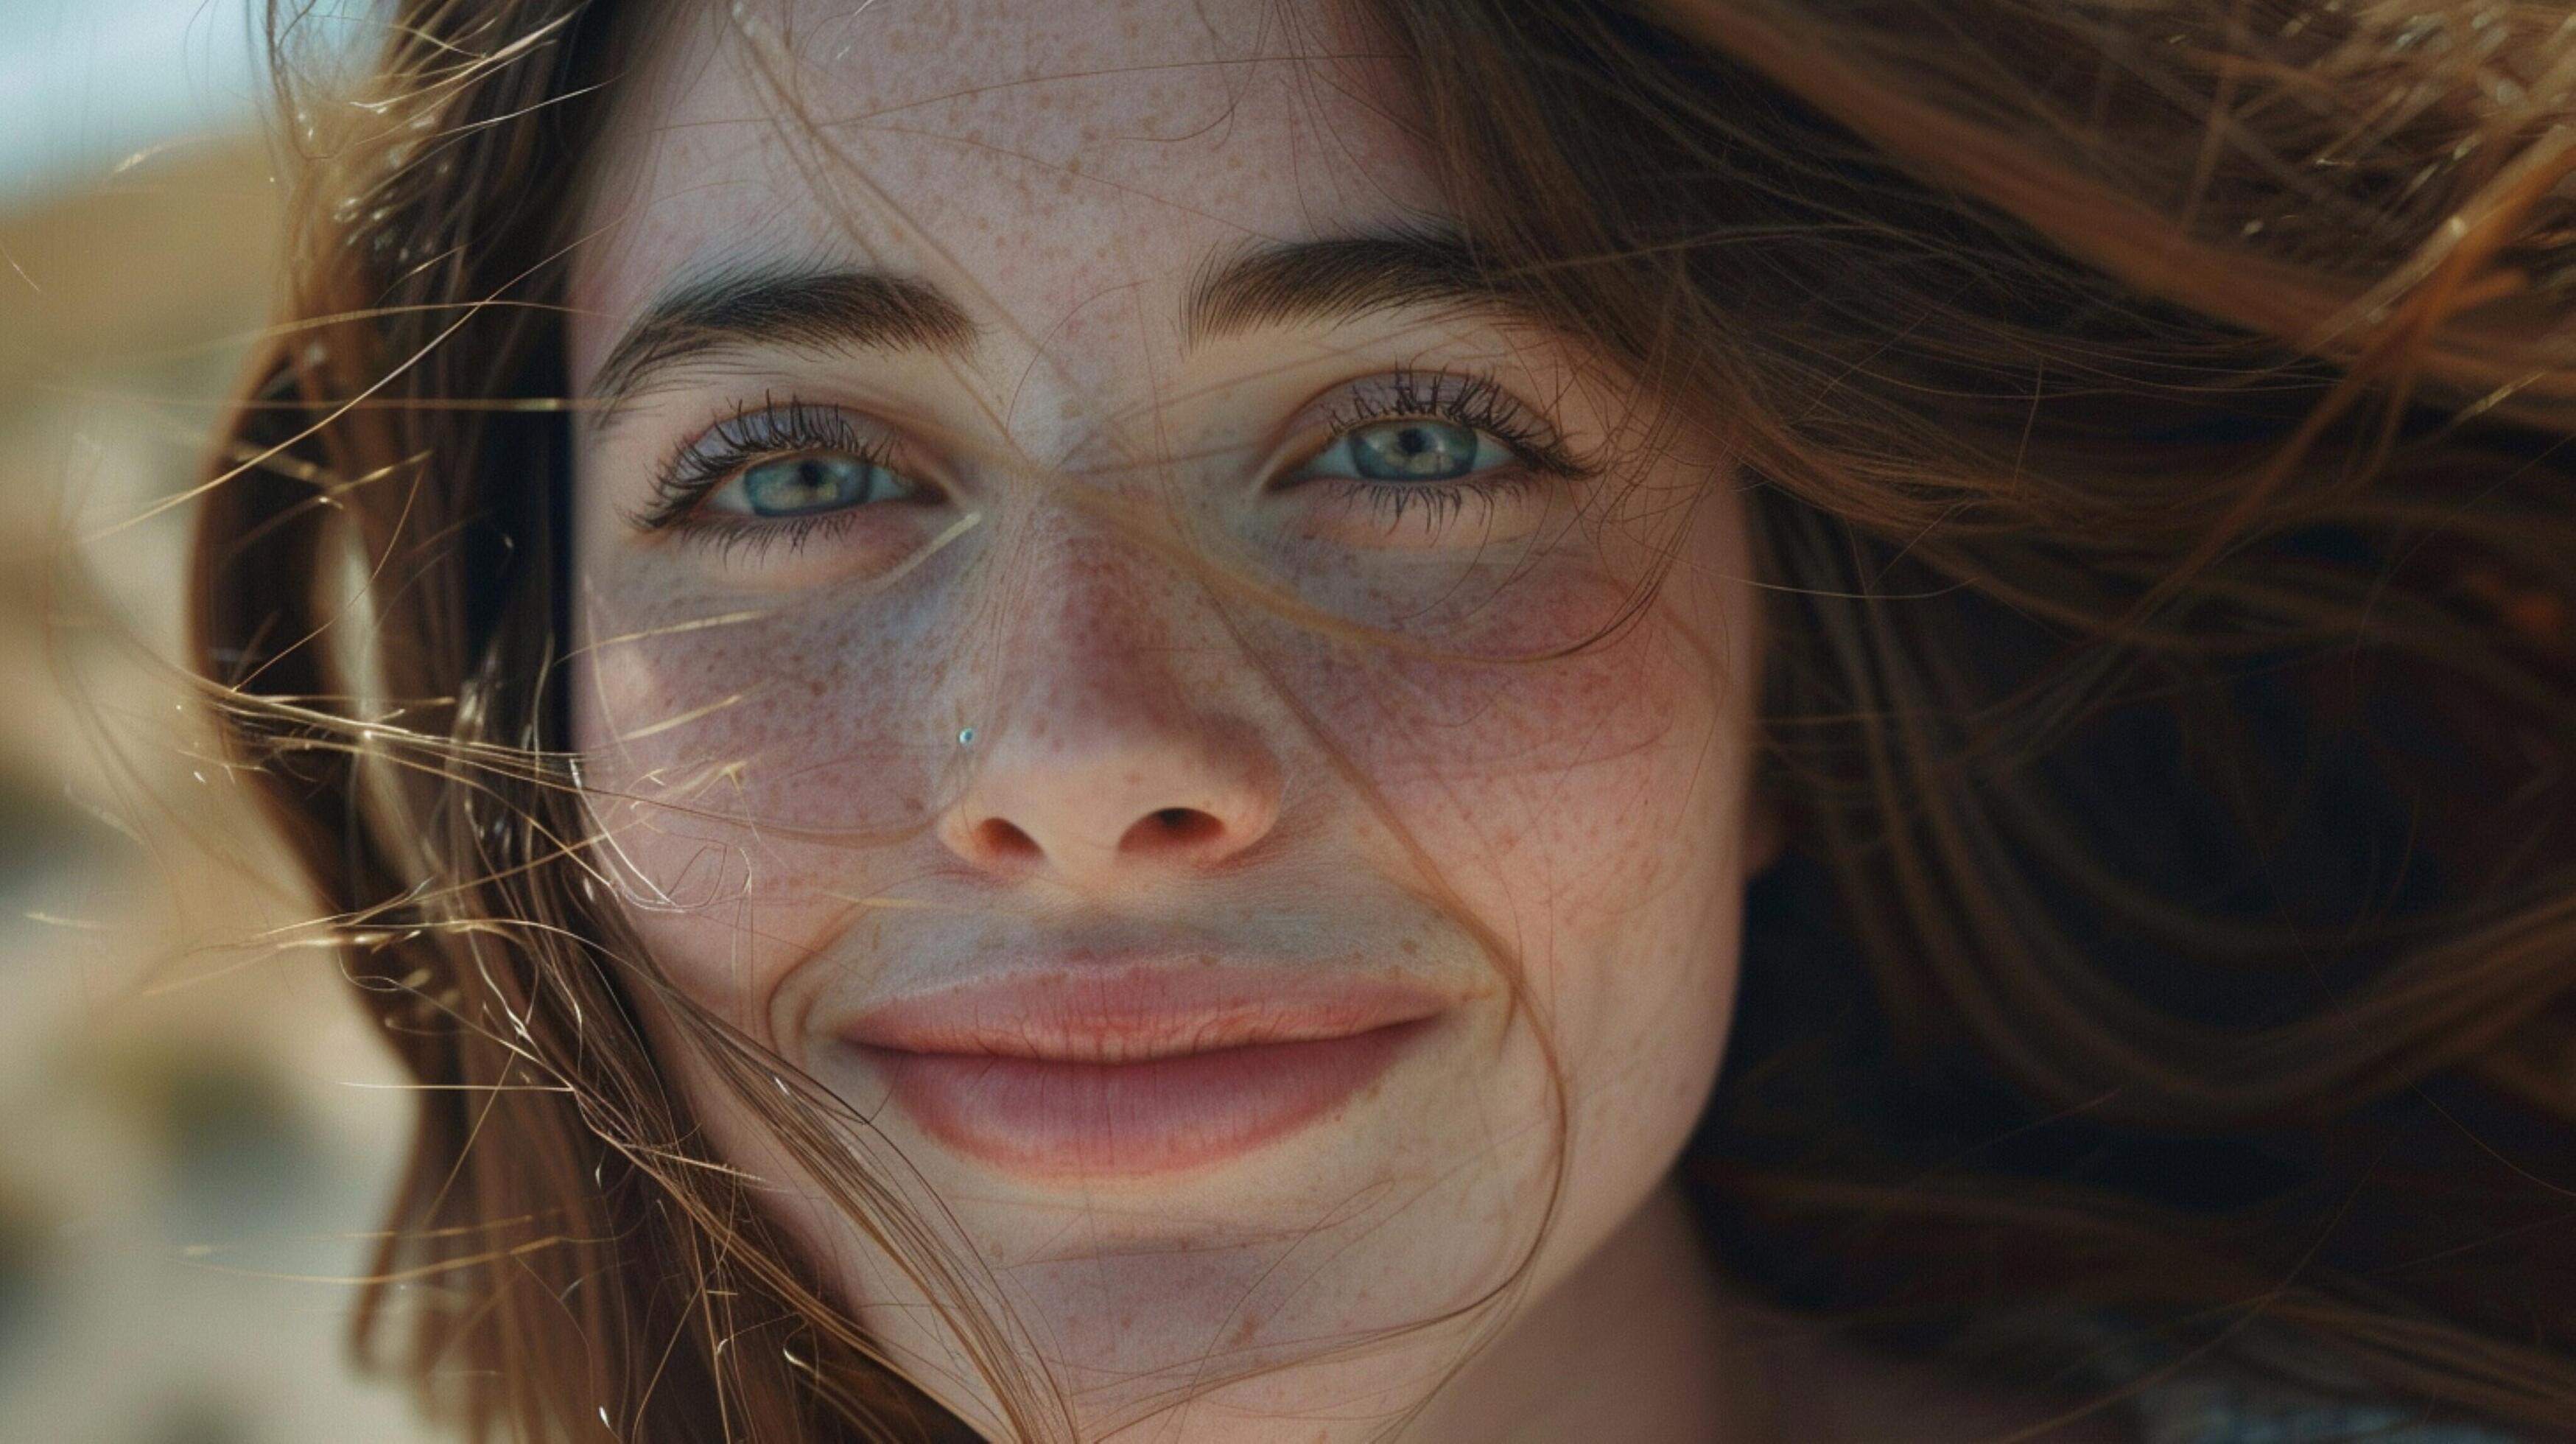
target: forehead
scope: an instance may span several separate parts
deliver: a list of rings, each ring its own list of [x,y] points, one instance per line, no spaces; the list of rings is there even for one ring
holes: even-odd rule
[[[675,278],[763,260],[879,266],[928,280],[957,297],[987,326],[1036,348],[1089,323],[1167,314],[1193,274],[1238,247],[1418,224],[1444,213],[1426,152],[1410,125],[1404,72],[1345,7],[1306,0],[747,0],[731,5],[686,1],[668,8],[625,77],[590,176],[572,275],[574,371],[585,377],[618,327]]]

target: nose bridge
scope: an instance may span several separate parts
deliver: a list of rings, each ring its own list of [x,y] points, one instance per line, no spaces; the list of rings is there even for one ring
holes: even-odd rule
[[[1146,463],[1151,451],[1150,429],[1139,429],[1133,418],[1148,410],[1160,367],[1151,354],[1160,341],[1143,320],[1137,286],[1104,276],[1090,298],[1055,320],[1044,333],[1031,335],[1009,375],[1003,426],[1017,452],[1036,467],[1067,472],[1131,471]]]
[[[1179,698],[1175,634],[1187,627],[1190,599],[1177,594],[1193,588],[1139,542],[1115,535],[1114,522],[1083,516],[1077,504],[1048,504],[1001,563],[1010,581],[993,600],[995,656],[987,688],[1012,725],[1061,730],[1115,722],[1118,714],[1154,710]]]
[[[1086,889],[1225,860],[1256,844],[1276,819],[1282,784],[1278,762],[1227,679],[1232,646],[1196,582],[1107,519],[1049,505],[994,562],[1009,582],[991,593],[966,723],[975,730],[965,786],[941,823],[942,840],[969,862],[1000,875],[1040,873]]]

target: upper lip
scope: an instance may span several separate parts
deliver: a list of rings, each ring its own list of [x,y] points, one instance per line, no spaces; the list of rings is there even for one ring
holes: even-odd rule
[[[842,1038],[862,1046],[913,1053],[986,1056],[1091,1064],[1135,1063],[1229,1049],[1340,1038],[1428,1018],[1446,1010],[1451,1000],[1424,987],[1322,965],[1257,966],[1196,962],[1177,966],[1080,964],[1018,972],[891,999],[865,1011],[841,1029]]]

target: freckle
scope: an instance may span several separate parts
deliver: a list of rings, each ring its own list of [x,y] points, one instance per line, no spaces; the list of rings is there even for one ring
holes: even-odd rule
[[[1257,1335],[1258,1315],[1246,1315],[1235,1331],[1233,1341],[1238,1346],[1249,1345]]]
[[[1417,955],[1420,950],[1419,942],[1411,939],[1406,939],[1399,942],[1400,950],[1408,955]]]
[[[1083,405],[1080,399],[1075,397],[1068,397],[1060,402],[1057,411],[1058,419],[1068,421],[1079,419],[1083,413]]]

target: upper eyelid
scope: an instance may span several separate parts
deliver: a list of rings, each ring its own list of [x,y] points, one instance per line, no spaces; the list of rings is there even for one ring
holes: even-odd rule
[[[738,463],[745,458],[838,446],[866,455],[918,481],[949,485],[902,441],[903,429],[863,407],[808,401],[793,393],[764,392],[757,403],[746,398],[668,453],[654,469],[656,504],[639,512],[639,525],[665,526],[681,518],[729,475],[688,478],[695,458]],[[1403,415],[1451,416],[1463,409],[1497,406],[1503,414],[1468,418],[1468,423],[1490,430],[1519,449],[1540,453],[1526,459],[1553,469],[1580,470],[1567,455],[1563,430],[1548,412],[1491,376],[1433,366],[1402,365],[1333,383],[1296,408],[1259,470],[1265,482],[1289,463],[1286,453],[1319,430],[1336,439],[1369,424]],[[690,504],[674,511],[666,506],[674,489],[695,487]],[[1466,389],[1476,400],[1456,395],[1450,388]]]
[[[826,445],[870,446],[873,440],[860,434],[849,409],[811,403],[792,397],[784,401],[766,400],[758,407],[741,407],[701,431],[676,454],[682,457],[705,451],[710,441],[730,450],[748,452],[770,443],[783,452],[795,446]]]
[[[1547,410],[1490,376],[1432,366],[1399,365],[1323,387],[1294,409],[1284,431],[1311,430],[1318,412],[1325,429],[1344,430],[1397,415],[1448,415],[1453,407],[1405,404],[1412,397],[1387,395],[1394,389],[1463,387],[1500,402],[1512,421],[1525,422],[1547,442],[1562,444],[1564,433]],[[768,416],[824,416],[841,435],[824,440],[853,436],[872,449],[896,447],[910,428],[878,415],[868,407],[806,401],[796,395],[765,392],[760,403],[740,402],[668,455],[675,460],[708,448],[708,443],[730,428],[761,425]]]
[[[1460,419],[1456,413],[1463,408],[1463,398],[1454,398],[1448,410],[1436,405],[1405,405],[1403,397],[1386,406],[1356,412],[1326,410],[1325,429],[1336,439],[1369,425],[1393,418],[1418,415],[1439,416],[1490,431],[1522,453],[1524,461],[1540,469],[1569,476],[1585,475],[1592,468],[1577,457],[1563,429],[1547,409],[1527,400],[1517,390],[1486,374],[1433,368],[1398,367],[1334,386],[1300,409],[1310,415],[1325,396],[1355,397],[1394,387],[1455,385],[1474,389],[1479,396],[1508,409],[1504,416],[1488,414]]]
[[[628,524],[641,531],[664,532],[688,520],[718,488],[734,478],[749,461],[834,449],[867,456],[875,463],[913,475],[912,469],[895,465],[896,433],[880,421],[869,421],[883,432],[871,437],[860,423],[863,411],[766,392],[757,404],[744,400],[662,457],[651,469],[651,495],[646,505],[628,511]]]

